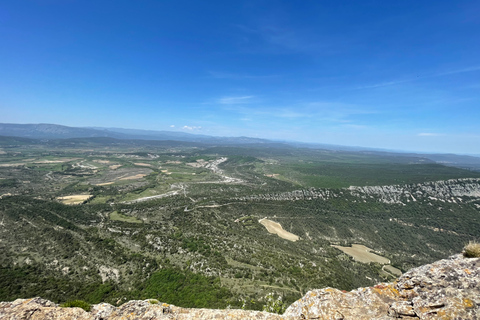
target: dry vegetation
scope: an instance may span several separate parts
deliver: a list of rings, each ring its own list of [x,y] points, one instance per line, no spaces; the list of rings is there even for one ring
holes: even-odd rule
[[[470,258],[476,258],[480,257],[480,243],[472,241],[470,241],[464,248],[464,256]]]

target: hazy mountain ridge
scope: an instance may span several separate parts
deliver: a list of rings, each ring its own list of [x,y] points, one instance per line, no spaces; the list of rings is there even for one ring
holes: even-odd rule
[[[74,127],[52,124],[16,124],[2,123],[0,126],[0,135],[7,136],[12,136],[37,139],[57,139],[80,138],[103,137],[131,140],[170,140],[191,142],[233,144],[245,144],[271,142],[267,140],[247,137],[217,137],[179,132],[171,131],[137,130],[139,129],[106,128],[98,127]]]
[[[110,132],[104,132],[100,130],[71,127],[53,124],[18,124],[0,123],[0,135],[7,136],[12,136],[36,139],[50,139],[96,137],[126,138],[128,137],[122,134]]]
[[[53,124],[24,124],[0,123],[0,136],[9,136],[34,139],[56,139],[91,138],[99,137],[110,138],[125,140],[144,140],[173,141],[204,144],[221,145],[273,146],[277,148],[284,148],[288,149],[303,148],[321,149],[344,152],[354,152],[384,156],[403,158],[425,159],[425,161],[432,161],[437,163],[456,167],[476,170],[480,170],[480,157],[463,155],[449,154],[428,154],[405,152],[400,151],[396,152],[372,148],[331,145],[318,143],[303,143],[291,141],[277,141],[264,139],[245,137],[217,137],[205,135],[173,131],[165,131],[113,128],[91,127],[82,128],[80,127],[71,127]],[[19,141],[24,144],[27,141]]]
[[[432,161],[441,164],[463,168],[476,170],[480,170],[480,157],[464,155],[448,154],[428,154],[405,152],[400,151],[396,152],[372,148],[333,145],[316,143],[306,143],[283,141],[277,141],[257,138],[243,137],[219,137],[181,132],[173,131],[165,131],[113,128],[91,127],[74,127],[52,124],[22,124],[0,123],[0,136],[6,136],[35,139],[57,139],[88,138],[100,138],[100,137],[124,140],[176,141],[186,143],[198,143],[202,145],[222,145],[269,146],[288,149],[302,148],[321,149],[333,151],[348,152],[354,152],[384,156],[403,158],[425,159],[425,161]],[[24,144],[27,141],[19,141]]]

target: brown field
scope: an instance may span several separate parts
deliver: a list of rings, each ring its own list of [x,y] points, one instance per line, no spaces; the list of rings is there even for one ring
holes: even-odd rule
[[[398,269],[390,265],[386,265],[385,267],[384,265],[384,269],[385,269],[389,272],[396,276],[401,276],[402,274],[401,270]]]
[[[68,162],[80,159],[78,158],[64,158],[66,159],[56,160],[43,160],[35,161],[32,163],[39,164],[46,164],[61,163]]]
[[[196,162],[186,163],[186,165],[190,165],[189,166],[197,168],[204,167],[208,164],[209,164],[209,162],[202,159],[197,159]]]
[[[143,163],[134,163],[134,165],[141,166],[151,167],[151,164]]]
[[[372,249],[369,248],[363,245],[353,244],[352,247],[344,247],[336,245],[331,246],[334,247],[353,257],[357,261],[364,263],[376,262],[382,264],[389,264],[390,260],[370,252]]]
[[[115,170],[123,165],[117,164],[117,165],[113,165],[109,166],[110,169]]]
[[[148,174],[139,174],[135,175],[129,176],[119,179],[120,180],[133,180],[140,179],[146,176]]]
[[[25,163],[8,163],[4,164],[0,164],[0,167],[12,167],[25,165]]]
[[[62,203],[67,204],[79,204],[89,199],[93,195],[68,195],[70,196],[57,197],[57,200],[60,200]]]
[[[108,182],[104,183],[94,184],[97,186],[101,186],[110,185],[114,183],[113,180],[112,182]]]
[[[203,167],[203,164],[201,164],[197,162],[192,162],[190,163],[186,163],[186,165],[197,168],[202,167]]]
[[[287,240],[295,242],[296,241],[300,239],[299,236],[298,236],[283,229],[283,227],[278,223],[264,218],[259,220],[259,224],[260,223],[265,226],[265,227],[269,233],[276,234],[280,237]]]

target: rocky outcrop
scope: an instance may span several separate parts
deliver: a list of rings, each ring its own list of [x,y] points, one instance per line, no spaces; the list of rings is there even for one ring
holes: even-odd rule
[[[298,190],[294,191],[269,194],[252,195],[237,198],[236,200],[247,201],[258,200],[281,201],[312,200],[316,199],[325,200],[341,197],[348,201],[362,201],[372,199],[380,202],[394,204],[405,204],[409,202],[424,201],[437,201],[453,203],[463,202],[465,197],[469,199],[476,199],[480,198],[480,178],[466,178],[464,179],[456,179],[428,182],[419,184],[399,185],[373,186],[354,186],[337,190],[329,189],[319,189],[313,188],[305,190]],[[345,196],[351,196],[354,198],[349,198]]]
[[[475,198],[480,198],[480,179],[476,178],[466,178],[464,179],[454,179],[443,181],[438,181],[428,182],[420,184],[404,185],[376,186],[352,187],[348,188],[352,195],[362,198],[368,196],[372,196],[378,198],[380,202],[404,204],[407,202],[414,202],[420,200],[433,201],[431,200],[454,203],[463,202],[462,197]]]
[[[331,288],[310,291],[302,298],[291,305],[282,316],[265,312],[240,310],[187,309],[160,303],[155,300],[131,301],[117,307],[105,303],[94,305],[91,311],[87,312],[79,308],[62,308],[52,302],[40,298],[24,299],[0,303],[0,319],[18,320],[55,319],[104,320],[137,319],[141,320],[166,319],[258,319],[271,320],[283,319],[287,320],[300,319],[374,319],[383,320],[399,318],[408,319],[480,319],[480,258],[464,258],[460,254],[447,259],[413,269],[403,275],[395,283],[386,283],[371,287],[346,292]]]
[[[330,288],[310,291],[301,299],[292,304],[283,315],[295,319],[390,319],[395,318],[418,319],[477,319],[480,315],[480,258],[468,259],[458,255],[449,259],[441,260],[429,265],[422,266],[411,270],[403,275],[394,283],[387,283],[368,288],[362,288],[344,293],[339,290]]]
[[[5,320],[65,320],[69,319],[82,320],[140,320],[173,319],[183,320],[196,319],[247,319],[274,320],[287,319],[278,315],[265,312],[241,310],[232,309],[228,310],[202,309],[192,309],[182,308],[163,303],[152,303],[152,300],[138,300],[130,301],[118,307],[113,306],[105,303],[94,305],[89,313],[79,308],[63,308],[47,300],[39,298],[31,299],[18,299],[12,302],[4,302],[0,303],[0,319]]]

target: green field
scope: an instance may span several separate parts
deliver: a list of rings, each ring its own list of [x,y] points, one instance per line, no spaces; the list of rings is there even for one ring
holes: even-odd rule
[[[117,212],[118,211],[112,211],[109,216],[111,220],[118,221],[133,223],[142,223],[142,221],[137,218],[129,216],[124,215]]]

